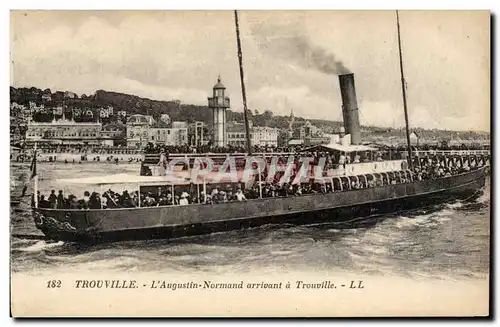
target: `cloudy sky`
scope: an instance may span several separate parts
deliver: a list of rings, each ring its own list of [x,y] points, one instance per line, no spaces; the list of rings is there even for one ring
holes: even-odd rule
[[[177,11],[12,11],[11,16],[11,85],[17,87],[32,86],[90,94],[99,89],[128,93],[159,100],[179,99],[184,103],[205,104],[219,73],[232,100],[233,110],[242,111],[233,11]],[[394,127],[404,126],[398,56],[395,11],[336,12],[332,11],[239,12],[248,105],[250,109],[271,110],[276,114],[289,114],[292,107],[295,114],[303,117],[341,120],[341,104],[337,73],[354,72],[361,124]],[[407,82],[410,126],[463,130],[490,130],[489,102],[490,82],[489,12],[415,12],[400,12],[405,74]]]

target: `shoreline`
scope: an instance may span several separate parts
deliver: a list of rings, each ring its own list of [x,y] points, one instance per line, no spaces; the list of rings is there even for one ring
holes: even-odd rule
[[[56,162],[63,163],[71,164],[88,163],[109,163],[107,164],[115,163],[115,159],[118,158],[118,163],[139,163],[144,159],[144,154],[103,154],[93,153],[89,154],[81,153],[40,153],[37,159],[37,163],[52,163]],[[14,163],[31,163],[31,158],[27,158],[23,160],[17,161],[15,156],[10,161]]]

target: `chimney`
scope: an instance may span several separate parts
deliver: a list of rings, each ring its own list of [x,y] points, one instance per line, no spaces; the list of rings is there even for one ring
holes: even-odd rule
[[[360,144],[361,140],[361,134],[360,129],[358,109],[355,88],[354,78],[354,74],[344,74],[339,76],[339,80],[341,93],[343,118],[345,128],[345,132],[351,136],[351,144],[355,145]]]

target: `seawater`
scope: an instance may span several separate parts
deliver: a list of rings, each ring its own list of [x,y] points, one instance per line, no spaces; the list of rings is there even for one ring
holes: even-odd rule
[[[455,202],[421,210],[356,222],[352,225],[325,224],[308,226],[278,225],[268,225],[257,228],[169,240],[136,241],[87,246],[62,242],[45,243],[45,241],[11,237],[11,271],[27,273],[56,273],[82,271],[134,272],[197,273],[250,273],[255,270],[264,270],[275,273],[286,272],[322,272],[355,273],[378,276],[396,276],[413,278],[474,279],[483,279],[488,277],[490,261],[490,184],[488,179],[483,195],[473,201]],[[82,164],[40,163],[38,167],[41,193],[48,195],[51,189],[62,190],[67,194],[72,193],[81,198],[85,190],[93,191],[90,185],[70,186],[58,179],[122,173],[138,174],[139,168],[137,164],[86,163]],[[11,208],[11,234],[40,234],[34,226],[29,210],[29,196],[16,208]],[[19,184],[29,176],[29,164],[11,164],[11,184]],[[134,185],[124,185],[130,190]]]

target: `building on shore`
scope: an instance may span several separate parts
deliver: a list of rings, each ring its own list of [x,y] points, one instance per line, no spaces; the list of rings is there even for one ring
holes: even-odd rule
[[[338,134],[325,134],[321,129],[314,125],[309,121],[306,120],[300,127],[293,129],[291,123],[288,132],[288,140],[287,145],[290,146],[311,146],[334,143],[340,135]],[[291,115],[291,120],[293,123],[293,112]]]
[[[267,147],[278,147],[278,129],[269,127],[256,126],[252,128],[251,139],[252,145],[256,146]]]
[[[143,115],[136,114],[128,118],[127,125],[126,142],[128,147],[140,148],[145,146],[149,143],[175,146],[176,145],[184,145],[188,144],[188,126],[186,122],[181,122],[177,121],[171,122],[170,126],[166,126],[166,124],[157,124],[152,117]]]
[[[148,142],[155,144],[159,144],[172,146],[181,145],[187,145],[187,128],[153,128],[155,127],[149,129],[149,133],[150,139]]]
[[[100,145],[101,139],[100,141],[102,124],[93,122],[89,123],[77,123],[72,120],[60,119],[62,120],[54,120],[51,122],[31,122],[27,124],[26,139],[26,143],[40,143],[54,145]]]
[[[149,133],[150,125],[150,120],[144,115],[137,114],[129,117],[127,121],[126,127],[127,135],[127,147],[132,147],[137,148],[144,147],[149,141],[150,137]]]
[[[189,145],[194,146],[199,146],[206,145],[208,142],[209,138],[206,134],[207,130],[206,132],[205,123],[202,121],[196,121],[188,125],[188,131]]]
[[[104,146],[108,146],[110,147],[122,145],[126,145],[126,125],[119,123],[110,123],[103,126],[101,133],[101,144]]]
[[[245,124],[234,121],[228,123],[226,129],[226,133],[227,145],[238,147],[246,147],[246,139]],[[249,121],[250,131],[253,127],[252,121]]]
[[[320,136],[320,131],[317,127],[310,123],[310,121],[306,121],[305,124],[300,127],[299,132],[299,138],[302,139],[310,138]]]
[[[52,101],[52,96],[50,90],[45,90],[42,95],[42,102],[48,102]]]
[[[24,116],[26,111],[26,107],[23,105],[19,105],[19,104],[15,102],[10,104],[10,116],[13,117],[22,117]],[[30,112],[28,109],[27,113],[29,114]]]
[[[171,124],[171,119],[169,115],[165,113],[163,114],[161,114],[159,120],[164,123],[168,125]]]
[[[73,99],[79,98],[78,97],[78,95],[76,93],[69,91],[65,91],[64,94],[64,98]]]
[[[23,141],[25,137],[26,125],[26,124],[21,118],[17,117],[12,117],[11,115],[10,120],[10,142],[13,143],[18,143]]]
[[[278,129],[264,126],[253,126],[252,121],[249,121],[250,133],[250,137],[252,146],[269,147],[278,147],[278,139],[279,131]],[[246,139],[245,124],[237,122],[231,122],[227,124],[227,135],[228,145],[235,146],[246,147]]]

